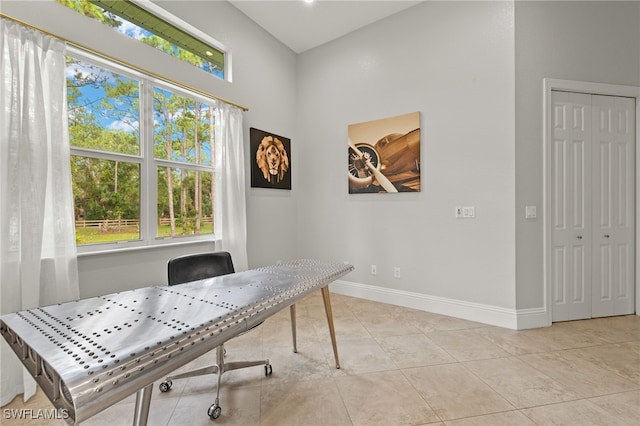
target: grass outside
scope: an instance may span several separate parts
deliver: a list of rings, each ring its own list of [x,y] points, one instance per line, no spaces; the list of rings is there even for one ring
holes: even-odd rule
[[[140,239],[139,231],[135,227],[131,227],[118,230],[101,231],[99,227],[76,227],[76,245],[106,243],[121,241],[135,241]],[[169,225],[160,225],[158,228],[158,238],[167,237],[171,235],[171,230]],[[212,234],[212,223],[204,223],[201,227],[200,234]],[[184,233],[180,226],[175,228],[178,236],[191,235]]]

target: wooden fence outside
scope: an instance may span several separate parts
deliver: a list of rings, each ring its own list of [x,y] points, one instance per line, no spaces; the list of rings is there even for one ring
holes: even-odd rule
[[[98,227],[102,230],[108,230],[119,229],[117,230],[136,228],[134,229],[139,229],[140,221],[139,219],[114,219],[92,220],[86,220],[83,219],[75,221],[75,228],[85,228]],[[158,220],[160,225],[170,225],[170,218],[162,218]],[[213,223],[213,218],[211,217],[201,217],[201,223]]]

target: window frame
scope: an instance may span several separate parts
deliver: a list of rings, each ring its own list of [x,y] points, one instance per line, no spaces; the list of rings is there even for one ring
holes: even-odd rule
[[[224,81],[232,82],[231,51],[222,43],[203,31],[178,17],[161,6],[149,0],[82,0],[94,5],[107,13],[117,17],[169,43],[174,47],[193,54],[221,70],[222,75],[199,66],[176,55],[166,52],[171,57],[194,67]],[[119,6],[127,3],[140,14],[147,16],[157,25],[163,26],[163,29],[148,27],[135,22],[139,20],[128,13],[127,8],[121,10]],[[96,18],[85,13],[66,3],[66,1],[74,2],[79,0],[54,0],[62,5],[82,15],[99,22]],[[112,29],[132,39],[152,47],[157,48],[117,28]],[[212,61],[211,56],[222,56],[221,64],[217,61]],[[190,46],[195,43],[201,48]],[[101,21],[101,25],[110,26]]]
[[[212,147],[212,158],[211,165],[199,165],[164,159],[157,159],[154,155],[154,113],[153,109],[154,89],[156,87],[206,103],[212,108],[216,108],[219,102],[215,99],[207,97],[158,78],[125,66],[117,62],[69,45],[65,54],[72,58],[92,64],[139,81],[139,120],[140,126],[139,155],[102,151],[79,147],[70,146],[70,155],[80,156],[104,160],[115,160],[140,164],[140,189],[139,194],[140,240],[126,240],[113,242],[76,245],[77,254],[105,253],[123,250],[203,242],[215,242],[217,238],[215,232],[218,216],[218,198],[215,193],[212,200],[213,206],[213,232],[207,234],[158,237],[157,232],[158,213],[157,209],[158,195],[158,167],[180,168],[212,173],[212,180],[217,177],[215,147]]]

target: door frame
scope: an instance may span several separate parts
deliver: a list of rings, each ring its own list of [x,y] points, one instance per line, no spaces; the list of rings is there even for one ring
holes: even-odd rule
[[[563,91],[599,95],[617,96],[635,98],[635,130],[636,156],[634,165],[635,177],[635,278],[635,313],[640,316],[640,282],[639,278],[640,254],[640,235],[639,231],[640,217],[640,211],[638,207],[640,196],[640,174],[637,169],[640,162],[640,87],[545,78],[543,82],[543,221],[543,263],[544,301],[548,327],[552,324],[553,305],[552,272],[551,222],[552,188],[551,145],[553,140],[552,117],[553,112],[552,97],[552,91]]]

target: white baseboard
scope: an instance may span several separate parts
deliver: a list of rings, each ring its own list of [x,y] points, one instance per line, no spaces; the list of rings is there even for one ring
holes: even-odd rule
[[[421,310],[510,329],[521,329],[536,328],[548,326],[545,308],[538,308],[517,310],[434,296],[362,284],[340,280],[330,284],[330,290],[335,293],[364,299],[379,302]]]

